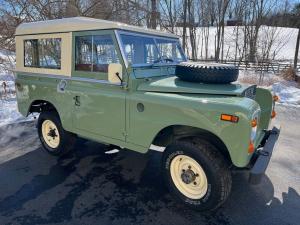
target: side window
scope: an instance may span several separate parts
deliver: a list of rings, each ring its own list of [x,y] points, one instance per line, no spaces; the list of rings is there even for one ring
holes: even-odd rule
[[[90,36],[80,36],[75,38],[75,47],[76,51],[75,58],[75,70],[80,71],[98,72],[102,72],[107,73],[108,71],[108,65],[111,63],[119,63],[120,61],[114,44],[111,35],[94,35]]]
[[[39,62],[38,57],[39,59],[38,48],[38,41],[37,39],[34,39],[30,40],[25,40],[24,43],[24,66],[27,67],[39,67]]]
[[[75,42],[76,48],[75,52],[76,50],[75,56],[76,54],[75,65],[75,70],[84,71],[91,71],[92,69],[92,36],[84,36],[80,37],[76,37]]]
[[[119,60],[115,46],[112,39],[110,35],[100,35],[98,36],[93,36],[93,50],[94,58],[93,63],[94,61],[93,67],[93,71],[102,72],[108,72],[108,64],[113,63],[119,63]]]
[[[61,38],[48,38],[44,39],[37,39],[25,40],[24,43],[24,66],[27,67],[43,68],[56,69],[61,69]]]

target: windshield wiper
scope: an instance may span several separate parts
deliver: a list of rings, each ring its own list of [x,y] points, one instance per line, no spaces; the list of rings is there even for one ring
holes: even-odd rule
[[[159,57],[158,59],[154,60],[152,64],[151,65],[151,66],[155,66],[154,65],[159,63],[162,62],[173,62],[175,61],[171,58],[165,57]]]

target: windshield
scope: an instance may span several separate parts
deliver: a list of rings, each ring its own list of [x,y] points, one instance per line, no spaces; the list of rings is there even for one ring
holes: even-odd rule
[[[121,33],[120,37],[122,44],[123,51],[128,62],[135,66],[141,65],[168,64],[176,64],[183,61],[187,61],[184,55],[178,39],[166,38],[155,36],[146,36],[135,34],[125,34]]]

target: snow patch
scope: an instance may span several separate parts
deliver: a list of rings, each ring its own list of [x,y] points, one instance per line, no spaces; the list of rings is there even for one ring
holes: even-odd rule
[[[25,121],[29,121],[34,119],[34,116],[25,117],[18,112],[18,110],[15,92],[15,87],[14,78],[12,75],[8,74],[0,74],[0,126],[6,125],[7,124]],[[4,81],[7,85],[6,89],[8,93],[4,95],[4,90],[2,84]]]
[[[16,99],[15,98],[11,98],[6,100],[4,99],[0,100],[0,126],[6,125],[7,124],[25,121],[29,121],[34,119],[33,116],[28,117],[26,118],[21,115],[18,111]]]
[[[273,93],[279,96],[279,103],[281,103],[287,105],[295,105],[300,106],[300,90],[297,86],[297,83],[293,82],[285,81],[281,81],[283,82],[278,82],[272,85],[271,90]]]
[[[263,78],[261,83],[262,84],[257,86],[268,89],[274,94],[275,94],[280,97],[279,98],[279,102],[277,102],[284,105],[295,106],[300,106],[300,90],[299,86],[296,82],[283,80],[283,78],[270,72],[266,74],[266,72],[262,74],[253,70],[241,70],[239,74],[239,77],[238,81],[239,83],[250,84],[258,84],[260,80],[260,76],[261,77]]]

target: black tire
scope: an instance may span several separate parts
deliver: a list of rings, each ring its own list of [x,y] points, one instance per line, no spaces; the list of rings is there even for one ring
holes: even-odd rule
[[[202,83],[226,84],[229,83],[236,81],[238,78],[239,71],[238,68],[232,65],[227,65],[215,63],[206,63],[188,62],[184,62],[179,64],[176,66],[176,71],[175,73],[177,77],[184,81]]]
[[[56,156],[61,156],[66,154],[71,150],[72,150],[76,141],[76,136],[73,134],[64,130],[61,124],[59,117],[55,111],[46,111],[40,113],[37,124],[38,134],[43,147],[49,154]],[[58,146],[54,148],[49,146],[45,140],[42,133],[42,125],[44,121],[49,120],[54,123],[57,128],[57,131],[54,131],[59,133],[60,140]]]
[[[179,200],[187,206],[191,208],[199,211],[214,210],[224,203],[230,194],[232,181],[231,174],[228,163],[224,159],[217,149],[212,145],[204,140],[196,138],[189,139],[176,141],[167,147],[162,158],[162,166],[163,176],[166,184],[171,193]],[[176,186],[172,178],[170,169],[172,161],[177,155],[183,155],[188,156],[195,160],[202,168],[207,178],[207,190],[202,198],[198,199],[192,199],[183,194]]]

